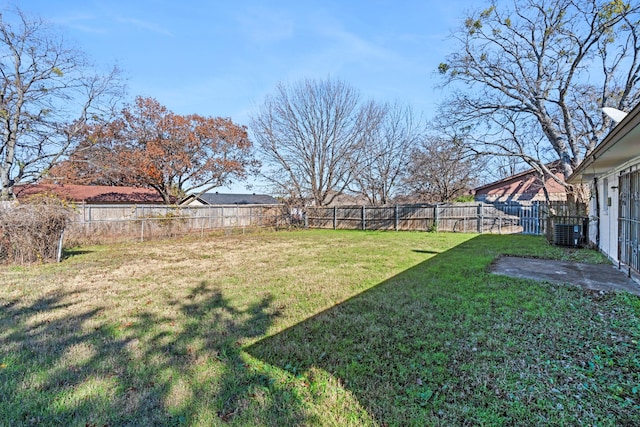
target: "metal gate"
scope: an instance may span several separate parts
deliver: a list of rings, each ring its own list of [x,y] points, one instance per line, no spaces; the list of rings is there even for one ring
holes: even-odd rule
[[[619,205],[618,228],[619,232],[618,253],[618,261],[640,273],[639,241],[640,243],[640,171],[635,171],[619,176]]]

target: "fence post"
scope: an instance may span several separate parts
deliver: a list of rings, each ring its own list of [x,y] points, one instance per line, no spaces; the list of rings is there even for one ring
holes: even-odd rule
[[[144,241],[144,225],[145,221],[143,218],[141,221],[141,231],[140,240],[141,242]]]
[[[477,232],[482,235],[483,229],[483,206],[482,202],[478,204],[477,209]]]
[[[366,230],[366,225],[365,212],[365,208],[364,204],[361,208],[362,226],[362,230]]]
[[[394,219],[395,225],[395,231],[398,231],[399,229],[399,213],[398,206],[396,203],[395,208],[395,210],[394,215],[395,215]]]
[[[437,203],[434,207],[434,222],[433,227],[432,227],[435,232],[438,232],[439,230],[439,225],[438,210],[438,206]],[[428,229],[425,231],[429,231]]]
[[[62,259],[63,249],[63,244],[65,229],[64,231],[64,227],[61,233],[58,246],[57,257],[57,262],[60,263]]]
[[[92,231],[92,223],[91,206],[88,206],[88,230],[87,234],[90,235],[91,235]],[[87,210],[87,206],[85,203],[83,206],[83,209]],[[84,212],[83,214],[83,219],[84,217]]]
[[[335,230],[337,227],[337,208],[335,205],[333,208],[333,229]]]

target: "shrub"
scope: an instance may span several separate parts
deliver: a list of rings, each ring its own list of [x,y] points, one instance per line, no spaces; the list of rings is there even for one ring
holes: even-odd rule
[[[475,201],[475,197],[473,195],[467,194],[466,195],[462,195],[457,197],[454,201],[456,203],[468,203],[473,202]]]
[[[14,204],[0,208],[0,262],[22,264],[27,263],[51,261],[57,259],[58,245],[62,234],[71,217],[72,209],[63,201],[58,198],[48,197],[35,197],[23,204]]]

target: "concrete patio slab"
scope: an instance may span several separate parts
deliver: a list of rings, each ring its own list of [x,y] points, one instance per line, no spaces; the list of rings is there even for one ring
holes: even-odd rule
[[[633,294],[640,295],[640,284],[628,277],[626,271],[622,271],[610,264],[588,264],[564,261],[504,256],[493,262],[489,269],[493,273],[512,277],[532,279],[560,284],[567,283],[579,286],[589,290],[606,291],[625,291]]]

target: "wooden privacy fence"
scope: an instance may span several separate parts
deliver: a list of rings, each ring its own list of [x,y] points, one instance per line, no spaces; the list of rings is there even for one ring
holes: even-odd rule
[[[182,207],[158,205],[78,205],[76,209],[76,214],[65,232],[65,239],[81,242],[111,240],[121,238],[143,240],[223,229],[239,229],[265,227],[281,227],[289,225],[289,217],[283,205],[240,205],[192,206]]]
[[[544,235],[547,224],[546,220],[550,213],[562,215],[569,211],[565,202],[555,202],[551,205],[543,202],[522,202],[520,203],[462,203],[429,205],[361,206],[315,207],[307,208],[306,227],[313,228],[352,229],[369,230],[397,230],[468,232],[508,234],[518,233]]]

